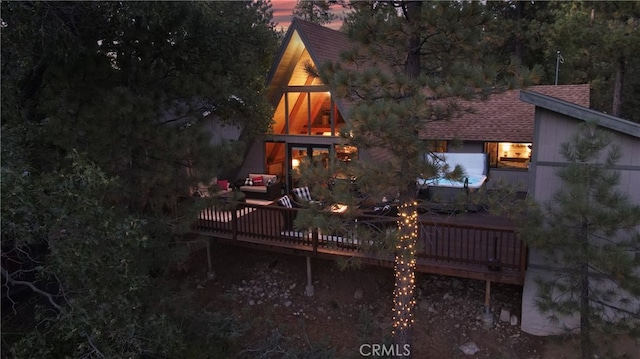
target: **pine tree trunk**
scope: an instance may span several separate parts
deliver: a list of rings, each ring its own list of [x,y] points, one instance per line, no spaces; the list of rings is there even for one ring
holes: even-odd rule
[[[418,27],[417,20],[421,10],[422,2],[418,1],[409,1],[406,6],[407,12],[407,19],[414,27],[414,31],[407,40],[407,57],[405,63],[405,72],[409,78],[417,78],[420,73],[420,38],[415,27]]]
[[[396,355],[405,358],[411,358],[413,314],[415,307],[414,291],[415,285],[415,252],[417,232],[417,208],[415,204],[415,180],[401,195],[401,200],[403,204],[399,209],[400,218],[398,225],[399,243],[396,248],[395,269],[394,314],[393,342]],[[422,5],[422,1],[407,1],[406,6],[406,15],[408,22],[412,25],[413,31],[407,40],[407,57],[405,63],[405,73],[411,79],[417,78],[420,74],[421,67],[420,58],[420,39],[418,29],[419,25],[418,21]]]
[[[622,99],[622,95],[623,83],[625,68],[625,60],[624,56],[619,56],[616,62],[616,75],[615,79],[613,96],[612,105],[612,115],[619,117],[621,113]]]
[[[590,315],[589,286],[589,264],[585,258],[585,262],[581,264],[580,273],[581,288],[580,299],[580,333],[581,345],[582,359],[593,359],[593,346],[591,340]],[[589,238],[587,224],[583,223],[581,236],[582,244],[582,255],[586,257],[589,249]]]
[[[581,269],[582,273],[581,284],[581,294],[580,317],[581,315],[580,324],[580,331],[582,359],[593,359],[593,345],[592,347],[590,328],[589,286],[588,263],[583,264]]]
[[[418,221],[417,223],[417,208],[413,201],[408,201],[399,208],[400,219],[398,223],[399,235],[399,242],[396,248],[395,271],[394,308],[393,337],[393,342],[396,355],[406,358],[410,358],[411,356],[413,313],[415,309],[414,288],[415,290],[415,253]]]
[[[516,7],[517,18],[516,25],[516,30],[514,36],[514,48],[515,56],[520,62],[524,63],[523,59],[524,57],[524,48],[525,46],[523,42],[523,31],[522,27],[523,25],[522,16],[524,4],[520,1],[516,1],[514,6]]]

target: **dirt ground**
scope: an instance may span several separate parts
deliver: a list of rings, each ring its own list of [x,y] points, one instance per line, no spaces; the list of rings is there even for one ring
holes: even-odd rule
[[[238,348],[256,348],[278,329],[302,348],[322,343],[334,349],[337,358],[358,358],[371,356],[373,345],[388,343],[391,329],[393,281],[393,269],[369,266],[341,271],[335,262],[316,259],[311,260],[314,294],[311,298],[305,294],[307,278],[305,257],[279,254],[230,246],[212,244],[211,250],[214,278],[208,277],[206,251],[202,249],[194,253],[185,272],[185,280],[197,287],[198,301],[202,306],[230,313],[240,320],[250,321],[252,329],[239,340]],[[578,340],[571,337],[536,337],[520,331],[519,326],[500,321],[498,317],[503,307],[520,319],[521,286],[491,284],[491,308],[495,316],[495,325],[488,329],[482,315],[486,284],[481,281],[430,275],[419,273],[417,277],[417,309],[415,313],[414,338],[411,353],[413,358],[579,358]],[[623,357],[638,358],[637,341],[628,341],[622,347],[635,354]],[[460,346],[474,342],[479,350],[473,355],[464,354]]]

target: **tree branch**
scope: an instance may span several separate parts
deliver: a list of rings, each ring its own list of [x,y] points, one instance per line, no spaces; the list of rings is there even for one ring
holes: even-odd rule
[[[0,268],[1,275],[5,277],[8,283],[15,285],[24,285],[30,288],[34,292],[48,298],[48,299],[52,306],[58,310],[58,312],[62,312],[62,307],[56,303],[54,299],[52,294],[42,290],[36,287],[32,282],[17,280],[11,277],[11,276],[4,268]]]

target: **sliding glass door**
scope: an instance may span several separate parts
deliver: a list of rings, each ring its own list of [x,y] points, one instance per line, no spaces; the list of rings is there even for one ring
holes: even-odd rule
[[[293,177],[293,172],[299,168],[300,164],[304,161],[310,161],[317,166],[322,166],[328,169],[330,156],[330,146],[326,145],[293,144],[289,144],[288,149],[288,183],[287,181],[288,186],[287,191],[289,192],[292,188],[297,187],[297,181]]]

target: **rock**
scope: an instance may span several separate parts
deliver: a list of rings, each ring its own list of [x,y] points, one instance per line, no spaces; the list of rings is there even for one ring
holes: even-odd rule
[[[252,306],[256,303],[252,300],[249,300],[248,304],[251,306]]]
[[[291,290],[295,289],[296,285],[296,283],[294,283],[289,286],[289,290]]]
[[[429,302],[425,300],[422,300],[418,305],[419,309],[424,310],[429,310],[431,306]]]
[[[502,322],[509,322],[511,317],[511,313],[509,308],[502,308],[500,312],[499,320]]]
[[[459,346],[459,348],[464,354],[469,355],[473,355],[479,351],[480,350],[476,343],[472,342],[468,342]]]
[[[462,285],[461,281],[455,278],[452,278],[451,281],[451,285],[452,287],[457,289],[462,287]]]
[[[444,294],[443,299],[444,300],[446,300],[451,297],[451,294],[448,292]]]
[[[198,284],[197,287],[197,289],[203,289],[204,287],[200,284]]]
[[[513,327],[514,326],[518,325],[518,317],[515,315],[511,315],[510,318],[510,323]]]
[[[363,297],[363,290],[361,289],[357,289],[354,294],[354,299],[362,299]]]
[[[286,301],[284,304],[285,307],[290,307],[292,304],[292,302],[290,301]]]
[[[437,314],[438,312],[433,306],[429,306],[428,311],[428,312],[432,313]]]

